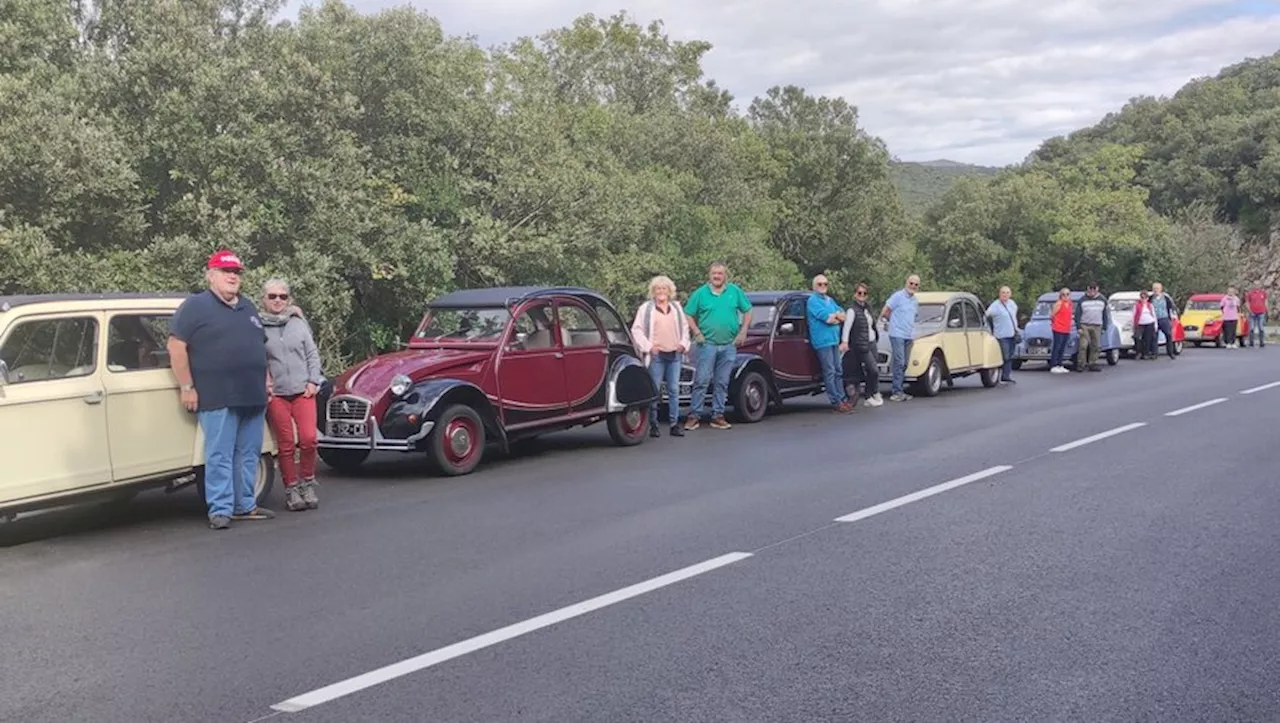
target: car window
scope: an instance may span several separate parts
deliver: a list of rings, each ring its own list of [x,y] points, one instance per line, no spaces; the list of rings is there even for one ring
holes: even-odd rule
[[[432,307],[415,333],[415,339],[446,343],[464,342],[497,343],[506,329],[511,313],[505,308],[440,308]]]
[[[1211,311],[1220,311],[1220,301],[1216,300],[1193,300],[1188,303],[1186,307],[1186,311],[1200,311],[1204,310]]]
[[[964,324],[963,309],[964,303],[958,302],[950,306],[947,313],[947,322],[946,324],[948,329],[964,329]]]
[[[1110,302],[1110,305],[1112,313],[1132,313],[1136,305],[1136,300],[1114,300]]]
[[[155,315],[123,314],[112,317],[108,323],[107,369],[111,372],[119,372],[170,368],[170,361],[166,346],[171,315]]]
[[[594,318],[584,308],[571,304],[563,303],[558,306],[557,312],[561,331],[561,336],[566,347],[580,347],[599,346],[604,344],[604,338]]]
[[[603,325],[608,338],[611,343],[632,343],[626,327],[617,313],[607,304],[597,299],[593,304],[593,309]]]
[[[752,310],[752,322],[748,333],[759,335],[767,335],[771,333],[773,329],[776,316],[776,307],[772,304],[754,304]]]
[[[965,321],[965,327],[970,330],[982,329],[985,325],[984,320],[984,316],[972,302],[966,300],[962,302]]]
[[[1052,301],[1038,301],[1032,313],[1032,318],[1049,318],[1052,312],[1052,308],[1056,300]]]
[[[35,320],[18,323],[0,347],[0,358],[9,368],[9,383],[13,384],[91,375],[96,367],[98,326],[93,318],[71,318]]]
[[[551,308],[549,303],[543,303],[528,307],[518,315],[513,325],[514,330],[511,342],[513,347],[520,350],[533,350],[548,349],[557,346],[555,338],[552,333]]]

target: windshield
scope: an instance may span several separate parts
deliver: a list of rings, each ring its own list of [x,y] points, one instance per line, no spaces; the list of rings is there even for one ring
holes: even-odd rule
[[[465,309],[431,308],[414,336],[415,340],[449,343],[461,342],[498,343],[510,320],[510,312],[505,308],[469,308]]]
[[[1126,312],[1132,312],[1136,305],[1136,300],[1115,300],[1110,302],[1113,313]]]
[[[772,304],[757,304],[752,306],[752,322],[748,330],[750,334],[767,335],[772,332],[774,320],[776,312],[776,307]]]
[[[1187,311],[1220,311],[1220,301],[1216,300],[1191,300],[1187,306]]]
[[[1055,301],[1038,301],[1032,314],[1032,318],[1049,318]]]
[[[916,318],[916,324],[917,328],[923,328],[934,327],[942,325],[944,317],[944,306],[940,304],[922,304],[918,306]]]

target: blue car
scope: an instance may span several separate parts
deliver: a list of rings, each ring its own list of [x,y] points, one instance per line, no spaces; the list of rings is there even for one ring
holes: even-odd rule
[[[1024,363],[1042,361],[1048,366],[1052,348],[1051,310],[1058,297],[1057,292],[1050,292],[1041,295],[1023,332],[1023,339],[1015,349],[1013,369],[1020,369]],[[1119,361],[1122,343],[1119,329],[1109,315],[1103,330],[1099,358],[1104,358],[1109,365],[1116,365]],[[1074,367],[1079,339],[1074,321],[1064,354],[1064,366]],[[1070,297],[1077,306],[1086,293],[1074,290]]]

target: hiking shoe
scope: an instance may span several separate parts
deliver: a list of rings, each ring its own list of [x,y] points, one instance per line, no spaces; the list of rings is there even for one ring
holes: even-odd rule
[[[209,527],[214,530],[225,530],[230,528],[231,521],[229,517],[222,515],[216,515],[209,518]]]
[[[847,401],[839,404],[833,407],[833,412],[843,414],[849,414],[854,412],[854,407]]]
[[[723,415],[718,415],[711,420],[710,427],[723,430],[732,428],[730,424]]]
[[[296,483],[286,487],[286,508],[290,511],[304,511],[307,506],[302,494],[301,485]]]
[[[683,427],[679,424],[671,425],[669,432],[669,436],[676,437],[681,437],[685,436],[685,431]]]
[[[231,516],[233,520],[247,521],[272,520],[275,516],[271,510],[261,507],[257,507],[250,511],[245,513],[236,513]]]
[[[660,431],[659,427],[654,424],[651,424],[649,430],[648,436],[652,438],[656,438],[660,437]]]
[[[319,504],[317,492],[318,482],[313,478],[304,480],[300,485],[301,489],[302,497],[308,509],[312,510],[317,509]]]
[[[698,417],[690,413],[685,423],[684,428],[687,431],[697,430],[700,425],[700,421]]]

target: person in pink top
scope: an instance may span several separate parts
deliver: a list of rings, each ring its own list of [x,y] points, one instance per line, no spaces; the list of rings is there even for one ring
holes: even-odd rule
[[[631,331],[637,347],[649,369],[655,387],[666,381],[671,436],[677,437],[684,436],[684,430],[679,421],[679,384],[684,355],[690,348],[690,334],[688,321],[682,307],[675,299],[676,286],[669,277],[660,275],[653,278],[649,284],[649,300],[639,307]],[[651,405],[650,437],[658,437],[660,433],[657,423],[659,400],[655,399]]]
[[[1267,310],[1268,293],[1260,287],[1256,287],[1247,292],[1245,299],[1249,314],[1248,346],[1254,346],[1254,337],[1256,332],[1259,347],[1265,347],[1265,325]]]
[[[1229,287],[1227,292],[1220,301],[1220,307],[1222,311],[1223,325],[1223,338],[1226,348],[1237,348],[1236,334],[1238,326],[1240,301],[1236,287]]]
[[[1141,291],[1139,299],[1134,308],[1133,325],[1135,332],[1134,346],[1138,351],[1138,359],[1154,359],[1158,356],[1156,352],[1157,330],[1157,319],[1155,310],[1147,291]]]

